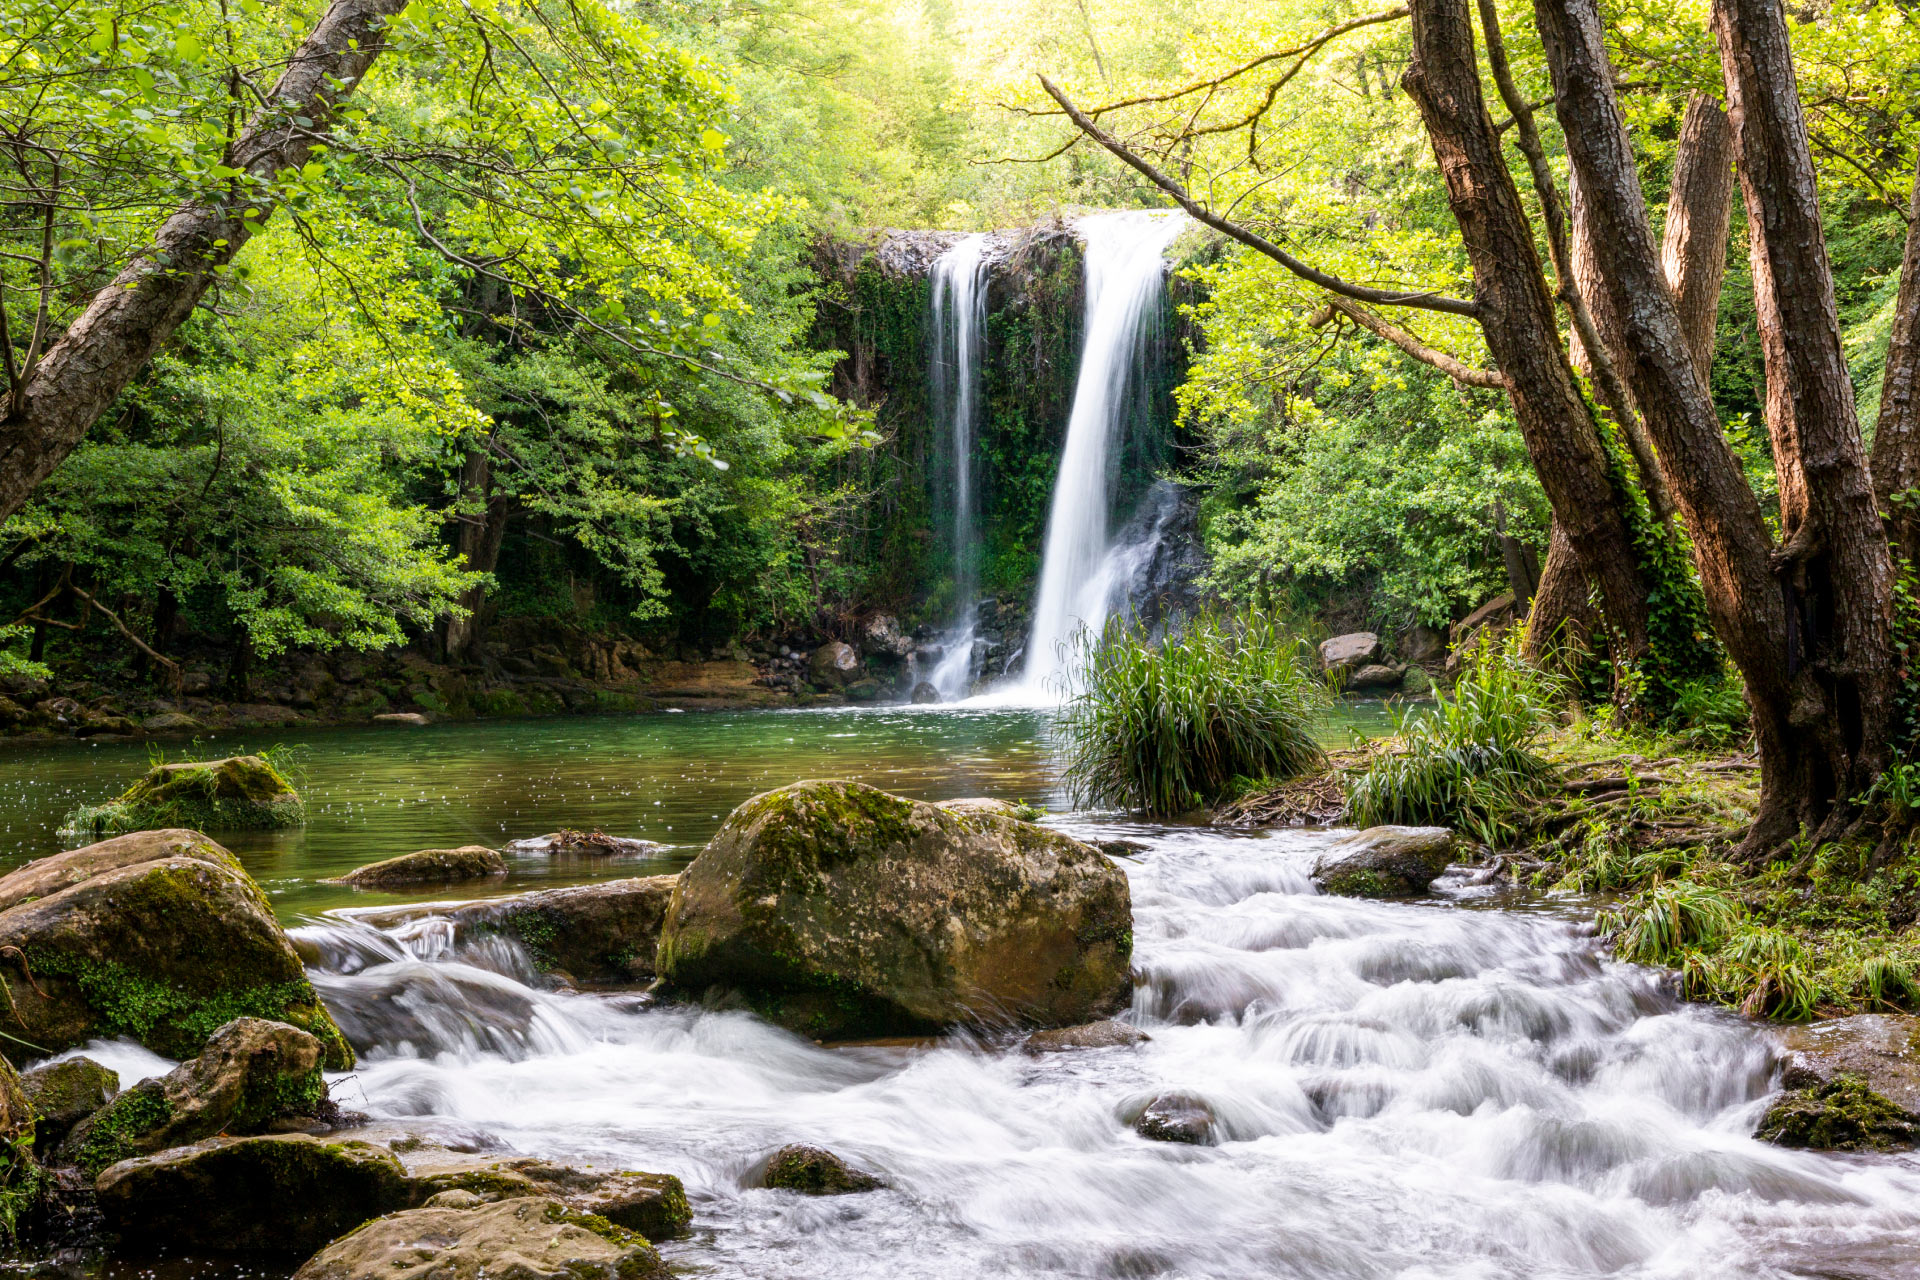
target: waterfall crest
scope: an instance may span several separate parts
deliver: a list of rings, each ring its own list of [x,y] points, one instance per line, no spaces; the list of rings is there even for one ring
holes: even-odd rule
[[[1026,652],[1024,687],[1029,695],[1057,693],[1071,639],[1082,625],[1097,630],[1112,611],[1119,572],[1109,531],[1109,513],[1116,487],[1116,449],[1140,370],[1143,340],[1158,312],[1164,288],[1163,252],[1187,224],[1179,214],[1134,211],[1094,215],[1076,224],[1085,245],[1085,335],[1078,378],[1047,528],[1040,581]]]

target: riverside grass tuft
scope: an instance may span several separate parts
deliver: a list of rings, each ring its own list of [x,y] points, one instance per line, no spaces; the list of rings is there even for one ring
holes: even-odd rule
[[[1115,617],[1096,633],[1084,630],[1075,639],[1065,705],[1058,724],[1065,742],[1063,773],[1075,805],[1117,808],[1152,816],[1168,816],[1231,798],[1255,782],[1278,782],[1324,766],[1326,757],[1311,731],[1330,700],[1324,684],[1308,665],[1304,648],[1263,611],[1253,610],[1233,619],[1208,610],[1178,624],[1159,639],[1140,623]]]
[[[1432,704],[1396,713],[1397,746],[1373,759],[1348,785],[1347,808],[1355,824],[1445,825],[1469,830],[1486,844],[1498,844],[1509,832],[1508,817],[1521,803],[1538,795],[1554,771],[1534,748],[1568,699],[1560,682],[1525,663],[1518,654],[1518,636],[1502,642],[1482,638],[1451,693],[1437,693]]]

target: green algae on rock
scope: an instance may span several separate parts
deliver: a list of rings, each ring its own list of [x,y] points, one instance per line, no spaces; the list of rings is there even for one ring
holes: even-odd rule
[[[380,1217],[328,1245],[296,1271],[294,1280],[392,1280],[430,1257],[434,1280],[483,1280],[488,1276],[509,1275],[516,1280],[662,1280],[669,1274],[648,1240],[595,1215],[574,1211],[557,1199],[533,1197],[470,1205],[460,1196],[460,1204],[434,1205]]]
[[[1846,1151],[1903,1149],[1920,1144],[1920,1117],[1906,1111],[1872,1089],[1859,1076],[1841,1075],[1827,1082],[1788,1092],[1768,1108],[1755,1134],[1762,1140],[1786,1147]]]
[[[1118,867],[1094,850],[1060,833],[995,813],[955,813],[851,782],[809,781],[754,797],[733,812],[707,847],[681,875],[660,940],[657,967],[669,990],[696,997],[713,990],[738,993],[769,1019],[818,1038],[921,1033],[949,1026],[1059,1026],[1085,1023],[1118,1009],[1129,988],[1133,922],[1127,880]]]
[[[864,1192],[881,1188],[884,1184],[878,1179],[849,1165],[837,1155],[820,1148],[802,1144],[792,1144],[778,1150],[769,1160],[763,1179],[765,1188],[795,1191],[810,1195],[834,1195]]]
[[[353,1066],[354,1054],[314,991],[297,956],[261,891],[230,853],[198,832],[173,830],[138,834],[39,860],[0,878],[0,965],[14,970],[7,978],[15,1037],[0,1042],[0,1052],[13,1059],[63,1051],[94,1039],[131,1038],[168,1057],[185,1060],[199,1054],[217,1028],[246,1015],[292,1024],[318,1038],[325,1066],[339,1071]]]
[[[336,882],[363,889],[377,889],[418,885],[447,884],[505,876],[509,870],[503,857],[497,850],[477,845],[456,848],[421,850],[359,867],[339,877]]]
[[[1432,881],[1445,871],[1453,857],[1454,835],[1448,828],[1392,826],[1374,826],[1341,841],[1316,863],[1312,876],[1326,894],[1353,897],[1382,898],[1414,897],[1426,894]]]
[[[104,805],[81,806],[69,814],[62,830],[96,838],[119,833],[168,828],[191,828],[199,830],[271,830],[304,825],[306,816],[304,801],[273,765],[259,756],[247,755],[212,761],[159,764],[116,799]]]
[[[80,1168],[92,1174],[122,1160],[222,1134],[249,1136],[286,1117],[312,1117],[328,1096],[320,1067],[321,1044],[313,1035],[287,1024],[244,1016],[217,1029],[203,1052],[161,1078],[141,1081],[78,1124],[67,1145]]]
[[[558,1164],[532,1157],[491,1158],[436,1150],[419,1150],[402,1155],[418,1204],[442,1203],[435,1198],[450,1192],[468,1192],[484,1201],[531,1196],[553,1197],[576,1212],[595,1215],[655,1241],[686,1235],[692,1217],[682,1182],[672,1175],[626,1170],[611,1171]]]
[[[35,1145],[43,1152],[56,1146],[74,1127],[109,1103],[121,1090],[117,1073],[90,1058],[82,1056],[36,1067],[21,1074],[21,1083],[35,1118]]]

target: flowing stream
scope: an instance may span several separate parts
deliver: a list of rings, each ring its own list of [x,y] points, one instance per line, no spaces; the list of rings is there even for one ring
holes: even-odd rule
[[[1132,211],[1089,216],[1076,223],[1085,245],[1085,333],[1078,376],[1050,512],[1026,656],[1024,684],[1029,696],[1057,694],[1070,644],[1081,626],[1098,631],[1113,607],[1118,572],[1108,529],[1115,488],[1115,450],[1131,404],[1141,362],[1143,337],[1157,319],[1164,286],[1163,252],[1187,225],[1181,215]]]
[[[1776,1082],[1770,1032],[1730,1013],[1676,1002],[1662,974],[1602,958],[1577,903],[1456,886],[1428,902],[1380,903],[1320,896],[1307,876],[1328,832],[1246,835],[1058,816],[1066,831],[1129,838],[1137,985],[1127,1018],[1153,1038],[1142,1046],[1029,1056],[1009,1037],[820,1047],[738,1012],[655,1006],[644,996],[547,990],[510,942],[458,948],[429,908],[405,924],[374,925],[392,895],[358,895],[318,879],[405,848],[532,835],[565,822],[681,842],[660,860],[557,867],[516,859],[510,889],[667,870],[688,860],[724,814],[753,791],[809,775],[849,774],[928,798],[986,792],[1057,803],[1042,718],[1028,711],[920,711],[624,717],[309,736],[310,828],[276,843],[235,841],[293,928],[324,998],[362,1054],[359,1069],[331,1083],[342,1104],[440,1142],[678,1174],[694,1202],[696,1234],[664,1248],[678,1275],[729,1280],[1166,1277],[1170,1280],[1528,1280],[1569,1277],[1849,1280],[1920,1275],[1920,1160],[1912,1155],[1835,1156],[1778,1150],[1747,1137]],[[105,748],[0,756],[0,790],[16,819],[122,783],[144,764],[127,749]],[[780,1144],[815,1142],[885,1178],[886,1191],[820,1200],[754,1188],[758,1163]],[[1164,1145],[1133,1134],[1128,1116],[1165,1091],[1201,1098],[1215,1115],[1211,1146]],[[90,1049],[133,1080],[168,1065],[126,1045]],[[237,1275],[211,1263],[168,1272],[183,1280]]]
[[[986,338],[986,234],[967,235],[935,260],[930,272],[932,401],[945,421],[952,460],[951,482],[954,597],[958,610],[944,654],[927,677],[945,701],[966,697],[972,684],[976,597],[978,585],[978,545],[972,472],[977,403]]]

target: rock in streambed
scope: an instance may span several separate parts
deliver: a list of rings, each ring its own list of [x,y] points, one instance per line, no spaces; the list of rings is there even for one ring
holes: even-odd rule
[[[663,1280],[669,1273],[648,1241],[597,1216],[571,1210],[556,1199],[536,1198],[474,1204],[465,1193],[453,1192],[445,1203],[381,1217],[325,1247],[296,1272],[293,1280],[389,1280],[421,1270],[433,1280]]]
[[[37,1066],[21,1075],[21,1084],[35,1119],[35,1147],[43,1152],[53,1148],[80,1122],[101,1109],[121,1091],[118,1073],[89,1058],[83,1056]]]
[[[1317,862],[1311,875],[1324,892],[1343,897],[1396,898],[1422,896],[1453,860],[1454,837],[1450,829],[1430,827],[1374,826],[1337,842]]]
[[[231,853],[198,832],[174,829],[136,833],[32,862],[0,878],[0,964],[11,998],[10,1033],[0,1050],[15,1061],[37,1049],[57,1053],[95,1039],[131,1038],[175,1060],[194,1057],[218,1027],[243,1014],[289,1023],[318,1038],[327,1068],[351,1068],[354,1054],[314,992],[301,963],[264,896]]]
[[[250,754],[211,761],[159,764],[114,801],[103,805],[83,806],[68,816],[66,828],[81,835],[99,837],[116,833],[166,829],[229,830],[277,829],[302,825],[306,817],[303,799],[270,762]]]
[[[957,813],[850,782],[808,781],[757,796],[736,809],[678,882],[661,936],[657,966],[668,991],[698,997],[710,991],[737,992],[769,1019],[818,1038],[925,1033],[949,1026],[1075,1026],[1116,1010],[1129,991],[1132,926],[1128,884],[1118,867],[1091,848],[1059,833],[992,812]]]
[[[768,1161],[761,1183],[767,1188],[789,1190],[811,1195],[834,1195],[856,1193],[879,1189],[883,1186],[879,1179],[855,1168],[833,1153],[820,1148],[803,1144],[791,1144],[776,1151]]]
[[[338,878],[336,882],[364,889],[380,889],[421,885],[450,884],[504,876],[509,872],[505,860],[498,851],[483,846],[472,845],[451,849],[423,850],[359,867]]]
[[[1920,1017],[1903,1014],[1864,1014],[1784,1029],[1780,1035],[1785,1056],[1780,1079],[1785,1092],[1768,1108],[1756,1135],[1777,1145],[1827,1150],[1900,1149],[1920,1144]]]

